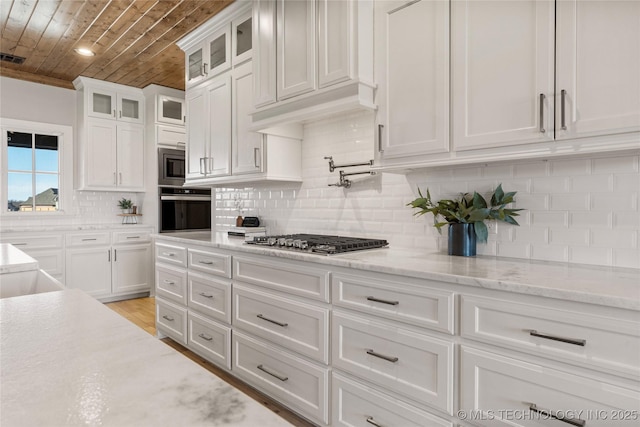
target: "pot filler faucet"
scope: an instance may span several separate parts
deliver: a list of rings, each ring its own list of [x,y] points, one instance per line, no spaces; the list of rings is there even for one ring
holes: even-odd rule
[[[347,178],[347,176],[362,175],[374,175],[377,173],[374,171],[364,171],[360,172],[346,173],[342,170],[339,171],[339,182],[332,184],[328,184],[328,186],[334,186],[338,187],[351,188],[352,181]],[[325,156],[324,159],[329,161],[329,169],[331,173],[340,168],[345,168],[363,166],[373,166],[374,159],[364,163],[358,163],[338,165],[335,164],[332,156]]]

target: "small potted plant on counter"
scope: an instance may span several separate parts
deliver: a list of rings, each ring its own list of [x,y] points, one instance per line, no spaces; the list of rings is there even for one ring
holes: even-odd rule
[[[490,220],[503,221],[510,224],[519,225],[514,218],[523,209],[512,209],[505,207],[514,201],[515,192],[504,192],[500,183],[492,194],[489,203],[479,193],[475,192],[471,195],[467,193],[460,194],[456,199],[443,199],[433,204],[428,188],[425,197],[418,188],[419,197],[406,205],[419,210],[413,214],[419,216],[431,212],[434,216],[434,225],[441,234],[441,228],[445,225],[449,225],[448,246],[449,255],[476,256],[476,241],[487,242],[488,230],[484,220]]]
[[[123,198],[118,201],[118,205],[120,209],[121,209],[123,214],[131,213],[131,208],[132,210],[133,205],[132,201],[123,197]]]

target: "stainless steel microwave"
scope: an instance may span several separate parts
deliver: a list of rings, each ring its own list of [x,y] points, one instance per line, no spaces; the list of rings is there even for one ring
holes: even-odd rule
[[[185,152],[182,150],[163,148],[158,148],[158,161],[159,165],[158,178],[158,185],[165,186],[183,186],[185,181],[185,172],[186,168],[185,159]]]

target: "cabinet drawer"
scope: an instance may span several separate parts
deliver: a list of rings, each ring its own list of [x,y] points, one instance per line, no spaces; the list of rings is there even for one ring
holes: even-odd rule
[[[304,355],[311,357],[324,363],[328,363],[328,344],[329,312],[327,308],[320,307],[234,284],[233,293],[234,308],[233,313],[233,325]]]
[[[0,242],[5,243],[9,243],[26,252],[32,249],[62,248],[63,244],[63,235],[29,235],[26,233],[13,234],[3,233]]]
[[[227,278],[231,278],[231,255],[193,249],[188,249],[188,265],[189,269],[197,270],[203,272]]]
[[[419,402],[425,403],[452,414],[453,406],[453,343],[399,327],[389,323],[382,323],[362,317],[334,311],[332,318],[332,360],[333,366],[341,369]]]
[[[625,426],[633,424],[629,419],[637,420],[637,415],[640,410],[640,390],[629,388],[603,378],[588,378],[568,372],[539,365],[529,360],[523,361],[492,353],[463,346],[461,350],[461,407],[467,414],[477,411],[483,411],[482,426],[531,426],[570,425],[565,423],[573,417],[586,421],[587,427],[620,425]],[[554,419],[551,414],[558,416],[566,413],[567,419],[562,422]],[[626,409],[628,417],[617,423],[614,417],[624,414]],[[519,418],[509,417],[508,414],[521,414]],[[531,406],[544,413],[536,412]]]
[[[525,352],[567,361],[602,369],[611,370],[632,375],[639,379],[638,366],[640,351],[640,319],[636,321],[627,320],[600,316],[590,313],[556,309],[537,305],[520,303],[516,301],[464,295],[461,299],[461,336],[511,348],[524,350]]]
[[[110,232],[98,232],[96,233],[89,233],[67,234],[66,237],[66,245],[69,247],[85,246],[100,245],[110,245]]]
[[[448,292],[421,286],[410,285],[404,278],[389,276],[393,281],[365,275],[357,276],[340,273],[332,273],[332,292],[334,305],[341,306],[384,317],[394,320],[405,322],[452,334],[454,333],[454,292]]]
[[[281,262],[271,258],[250,258],[238,256],[234,256],[234,279],[286,292],[291,294],[304,296],[313,299],[329,302],[329,281],[330,275],[329,271],[312,267],[310,265],[293,261],[287,262]]]
[[[328,369],[316,365],[245,335],[234,331],[232,339],[233,345],[233,371],[237,376],[293,409],[310,418],[324,423],[328,423]]]
[[[186,267],[187,265],[187,248],[163,243],[156,243],[155,247],[156,251],[156,261],[173,265],[177,266]]]
[[[145,243],[150,242],[151,238],[150,235],[150,231],[146,230],[144,231],[139,231],[113,232],[113,244],[139,243]]]
[[[217,280],[202,274],[192,272],[188,272],[188,306],[208,316],[229,324],[231,323],[231,283]]]
[[[332,377],[332,426],[342,426],[347,427],[368,425],[393,426],[414,427],[434,426],[453,427],[452,423],[414,407],[394,397],[379,392],[344,376],[333,372]]]
[[[184,305],[187,305],[187,274],[186,270],[178,269],[157,265],[156,268],[156,295],[175,301]]]
[[[156,327],[163,332],[176,341],[184,345],[187,345],[187,310],[174,304],[160,298],[156,298]]]
[[[184,127],[180,127],[161,125],[157,125],[157,144],[162,145],[166,145],[179,148],[184,148],[186,144],[186,131]]]
[[[188,347],[209,361],[224,368],[231,369],[231,329],[190,311],[188,313]]]

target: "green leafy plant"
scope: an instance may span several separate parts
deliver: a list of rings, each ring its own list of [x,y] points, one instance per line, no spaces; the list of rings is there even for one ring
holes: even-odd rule
[[[123,198],[118,201],[118,204],[119,208],[124,210],[131,209],[133,205],[132,201],[123,197]]]
[[[441,228],[445,225],[453,223],[474,223],[475,234],[480,242],[487,242],[488,230],[484,220],[491,220],[501,221],[515,225],[520,224],[513,218],[520,215],[516,212],[524,209],[511,209],[505,207],[514,201],[515,192],[504,192],[500,183],[493,193],[488,204],[484,197],[475,191],[472,195],[468,193],[461,193],[459,197],[453,200],[449,199],[442,199],[435,203],[431,201],[431,196],[428,188],[425,198],[418,187],[419,197],[406,205],[420,210],[413,214],[419,216],[431,212],[434,216],[434,225],[441,233]]]

